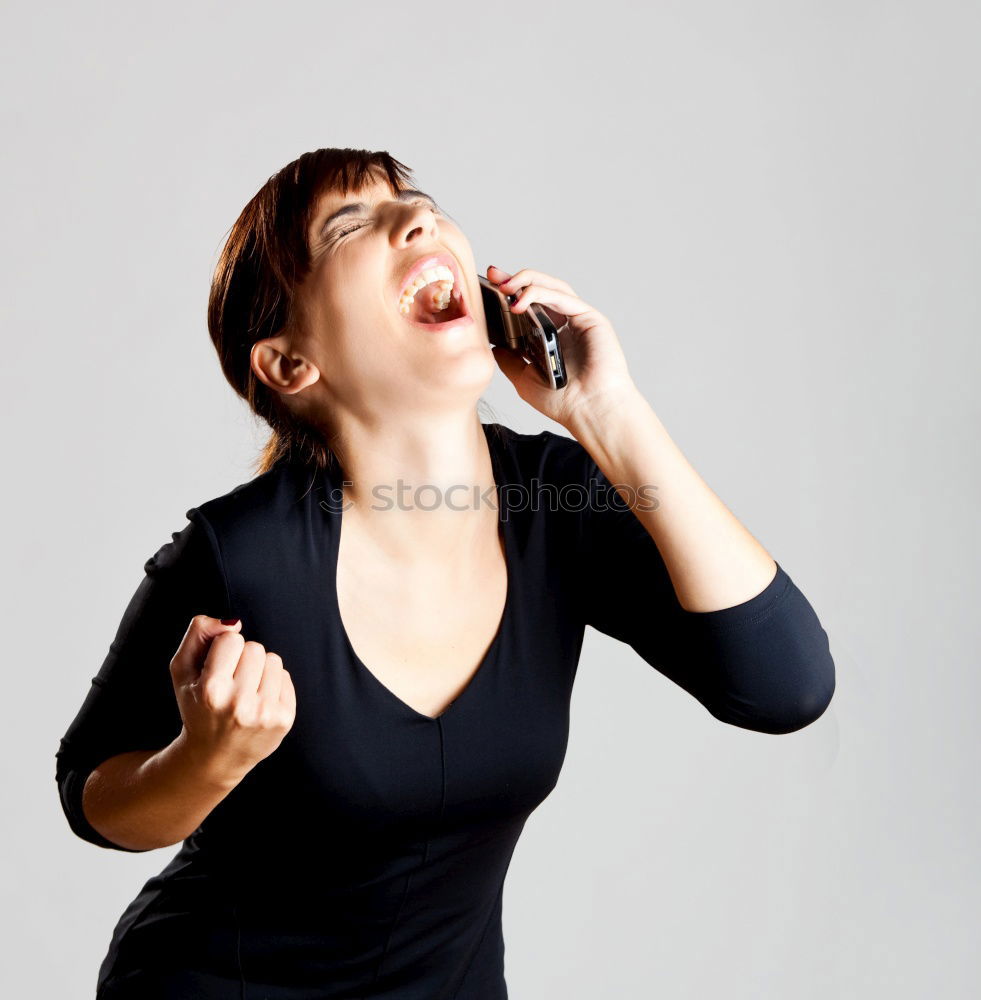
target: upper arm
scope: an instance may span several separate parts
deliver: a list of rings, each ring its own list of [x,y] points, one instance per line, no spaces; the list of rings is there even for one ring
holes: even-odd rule
[[[227,617],[227,587],[210,526],[198,510],[187,511],[189,523],[144,563],[144,577],[126,607],[105,658],[78,711],[61,740],[56,755],[56,778],[62,807],[73,831],[81,838],[104,847],[127,850],[107,840],[89,825],[82,810],[82,792],[87,777],[102,761],[125,751],[162,749],[180,734],[182,722],[170,674],[170,662],[195,614]]]

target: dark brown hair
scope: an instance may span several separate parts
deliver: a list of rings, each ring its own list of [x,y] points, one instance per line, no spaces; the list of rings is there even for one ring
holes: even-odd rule
[[[246,205],[230,231],[212,277],[207,316],[209,332],[225,376],[235,392],[247,402],[251,410],[273,429],[253,468],[261,475],[281,461],[302,461],[323,469],[336,460],[322,432],[288,410],[280,395],[260,381],[250,367],[251,346],[290,327],[296,319],[295,292],[310,270],[309,226],[324,194],[358,191],[379,172],[385,175],[394,194],[412,186],[412,170],[386,152],[344,148],[323,148],[304,154],[271,176]]]

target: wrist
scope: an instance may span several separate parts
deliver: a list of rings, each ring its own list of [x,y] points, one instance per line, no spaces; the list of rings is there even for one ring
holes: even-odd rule
[[[199,783],[203,782],[216,790],[228,792],[239,784],[251,768],[231,767],[229,763],[210,749],[194,742],[185,727],[166,750],[181,770],[193,776],[194,780]]]
[[[616,387],[593,395],[579,403],[562,425],[585,447],[590,450],[616,438],[621,427],[635,424],[640,415],[650,416],[653,412],[651,406],[634,384]]]

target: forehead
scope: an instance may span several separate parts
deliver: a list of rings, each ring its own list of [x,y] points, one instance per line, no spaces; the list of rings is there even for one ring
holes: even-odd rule
[[[322,191],[315,200],[314,216],[326,213],[353,199],[372,199],[398,193],[391,186],[387,177],[383,174],[365,177],[361,187],[349,187],[343,190],[335,189]]]

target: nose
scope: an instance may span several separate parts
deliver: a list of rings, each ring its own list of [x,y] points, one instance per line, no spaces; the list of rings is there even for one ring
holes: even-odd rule
[[[432,209],[425,205],[407,205],[395,228],[395,234],[398,243],[403,245],[428,235],[434,239],[438,233],[438,227],[436,218]]]

